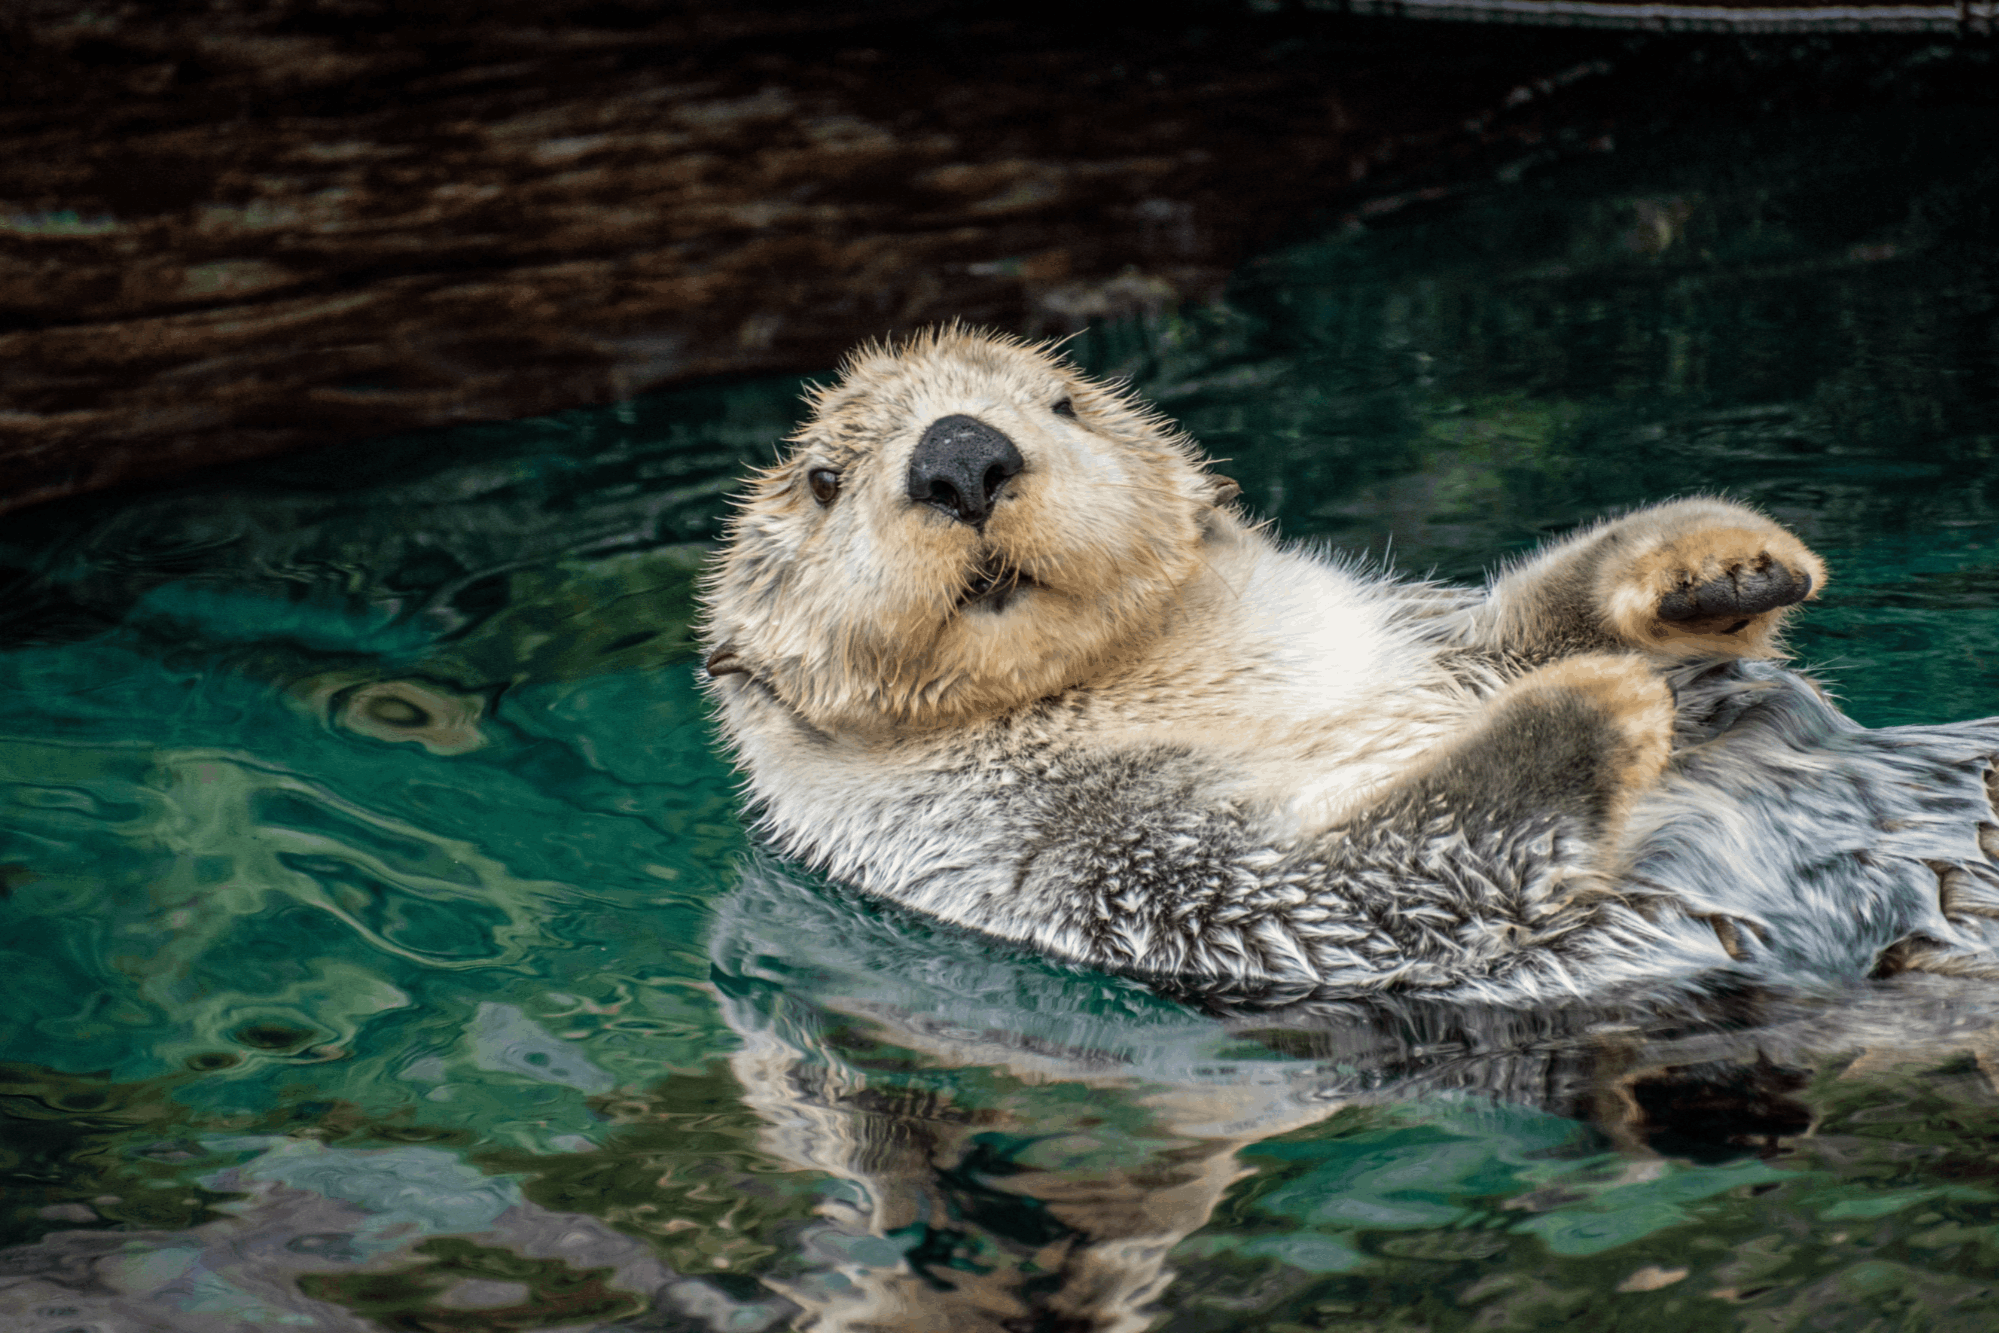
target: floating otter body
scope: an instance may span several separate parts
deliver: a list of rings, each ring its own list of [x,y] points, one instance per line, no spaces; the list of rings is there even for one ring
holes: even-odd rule
[[[859,354],[815,403],[786,460],[754,479],[707,590],[710,687],[766,831],[782,849],[860,888],[937,917],[1089,965],[1250,999],[1400,990],[1491,1000],[1563,995],[1723,971],[1836,977],[1905,966],[1979,967],[1999,905],[1999,874],[1981,846],[1999,722],[1867,732],[1843,717],[1808,680],[1772,665],[1781,619],[1825,583],[1822,562],[1780,525],[1723,500],[1674,501],[1608,521],[1544,550],[1476,591],[1411,582],[1274,541],[1233,507],[1236,490],[1152,412],[1032,345],[954,330]]]

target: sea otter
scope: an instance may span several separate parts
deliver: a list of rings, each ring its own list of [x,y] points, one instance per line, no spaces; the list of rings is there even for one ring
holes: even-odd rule
[[[1398,991],[1487,1000],[1536,999],[1720,972],[1840,977],[1914,966],[1985,967],[1999,918],[1999,835],[1985,780],[1999,750],[1999,721],[1869,732],[1842,716],[1811,681],[1776,665],[1784,616],[1826,585],[1824,563],[1787,530],[1745,506],[1707,497],[1664,503],[1597,523],[1468,590],[1417,581],[1278,541],[1238,508],[1238,490],[1156,412],[1040,345],[949,327],[858,351],[811,403],[783,461],[752,478],[705,587],[708,685],[763,829],[780,849],[866,891],[951,922],[1098,968],[1250,1000]]]

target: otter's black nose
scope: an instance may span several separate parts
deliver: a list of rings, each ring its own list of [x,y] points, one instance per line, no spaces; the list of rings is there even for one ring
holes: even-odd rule
[[[991,512],[993,500],[1005,482],[1024,468],[1024,459],[1008,436],[968,415],[956,414],[933,421],[921,437],[909,465],[907,489],[910,500],[931,504],[960,521],[975,526],[982,524]]]

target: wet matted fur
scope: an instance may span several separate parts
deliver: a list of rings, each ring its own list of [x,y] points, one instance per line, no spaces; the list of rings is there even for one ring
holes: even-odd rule
[[[1236,489],[1156,413],[1038,345],[949,328],[855,354],[777,465],[753,478],[706,589],[709,686],[764,830],[781,849],[858,887],[951,922],[1090,965],[1232,997],[1274,1000],[1398,990],[1504,1002],[1725,974],[1828,979],[1906,967],[1986,968],[1999,903],[1986,778],[1999,751],[1999,721],[1868,732],[1841,715],[1812,681],[1776,666],[1783,617],[1825,585],[1825,567],[1793,534],[1748,508],[1715,498],[1674,501],[1601,522],[1520,562],[1477,591],[1408,581],[1276,541],[1235,508]]]

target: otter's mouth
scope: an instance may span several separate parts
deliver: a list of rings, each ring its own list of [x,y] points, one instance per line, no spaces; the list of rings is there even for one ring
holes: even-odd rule
[[[1003,610],[1026,589],[1038,586],[1031,576],[995,555],[987,555],[970,577],[957,602],[958,609],[974,608],[994,612]]]

